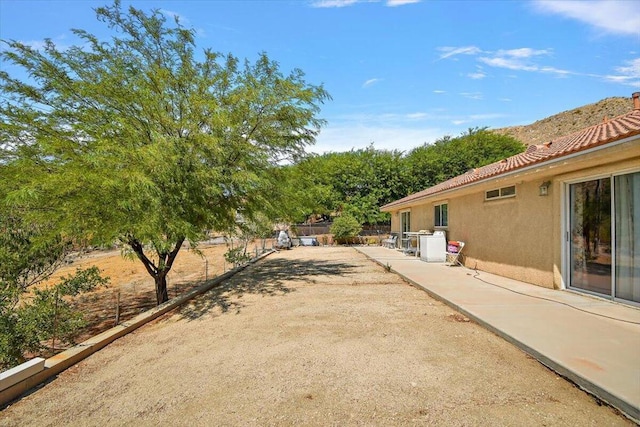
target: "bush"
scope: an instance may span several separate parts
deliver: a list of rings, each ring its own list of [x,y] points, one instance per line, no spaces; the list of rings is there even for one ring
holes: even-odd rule
[[[355,237],[361,232],[362,228],[361,224],[352,216],[348,215],[344,215],[335,219],[331,227],[331,232],[337,242],[351,242],[355,241]]]
[[[233,265],[234,267],[238,267],[246,263],[251,260],[251,255],[246,253],[246,247],[239,247],[235,248],[230,248],[224,255],[225,261]]]
[[[75,274],[67,277],[62,277],[57,284],[44,288],[35,288],[30,298],[25,298],[20,301],[9,301],[0,291],[0,369],[6,369],[17,365],[25,361],[25,354],[46,355],[56,352],[56,342],[64,346],[74,344],[74,338],[78,330],[86,324],[80,311],[76,309],[67,297],[72,297],[108,283],[108,278],[101,277],[98,268],[94,266],[84,270],[78,269]],[[25,294],[26,290],[21,292],[21,296]]]

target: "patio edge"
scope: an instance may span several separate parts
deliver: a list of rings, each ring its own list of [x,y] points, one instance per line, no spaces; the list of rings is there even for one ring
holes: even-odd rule
[[[635,423],[640,425],[640,409],[632,404],[616,396],[605,389],[585,378],[503,331],[499,329],[458,305],[436,293],[404,275],[391,267],[386,265],[355,247],[353,248],[365,256],[372,261],[391,272],[395,273],[405,281],[414,287],[425,292],[432,297],[464,315],[491,332],[504,339],[535,359],[546,367],[574,384],[582,390],[592,396],[596,399],[603,402],[619,411],[626,417]]]

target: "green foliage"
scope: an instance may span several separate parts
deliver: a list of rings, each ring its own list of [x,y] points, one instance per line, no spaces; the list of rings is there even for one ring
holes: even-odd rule
[[[19,212],[10,212],[5,208],[0,215],[0,288],[4,290],[13,289],[16,293],[11,299],[15,298],[28,287],[47,277],[59,266],[70,247],[70,242],[52,233],[50,224],[40,224],[28,223],[23,220]],[[0,189],[0,198],[3,193]]]
[[[351,215],[363,224],[389,223],[389,214],[378,211],[380,206],[429,187],[472,169],[494,162],[521,152],[524,148],[523,144],[511,137],[493,133],[483,128],[470,129],[456,138],[446,136],[432,144],[426,144],[412,150],[405,155],[398,151],[376,150],[372,147],[340,153],[330,153],[305,159],[291,168],[296,177],[295,182],[304,194],[300,200],[307,200],[299,205],[306,207],[297,218],[300,222],[313,213],[328,217],[340,213]]]
[[[225,239],[231,246],[224,255],[226,261],[236,267],[249,261],[252,257],[250,253],[247,253],[248,245],[256,239],[262,239],[262,251],[266,250],[266,238],[271,237],[273,233],[273,223],[265,215],[259,215],[251,219],[245,219],[242,215],[238,215],[238,220],[235,227],[227,232]],[[234,242],[240,243],[238,247],[234,248]]]
[[[410,151],[405,158],[407,173],[406,177],[405,196],[432,186],[464,173],[471,169],[481,167],[519,153],[525,149],[524,145],[513,137],[494,133],[484,128],[473,128],[455,138],[446,136],[438,140],[433,144],[426,144]]]
[[[238,210],[248,219],[262,214],[270,218],[282,217],[288,194],[278,190],[281,162],[303,158],[305,146],[312,143],[324,122],[316,117],[320,104],[330,97],[322,87],[307,84],[300,69],[284,75],[277,64],[262,53],[254,64],[207,49],[200,55],[195,52],[194,30],[168,21],[158,9],[148,14],[132,7],[124,12],[117,0],[111,6],[96,8],[97,18],[113,30],[113,38],[99,38],[83,30],[74,30],[82,44],[61,51],[49,40],[41,52],[17,41],[8,41],[0,54],[3,62],[23,69],[31,78],[26,82],[12,77],[5,71],[0,72],[0,89],[4,94],[0,109],[0,180],[14,183],[1,202],[20,210],[30,222],[41,223],[45,217],[59,235],[74,237],[74,241],[99,245],[119,241],[129,246],[156,282],[157,303],[167,301],[166,278],[185,239],[194,247],[206,230],[227,230],[233,228]]]
[[[360,233],[362,229],[361,225],[356,218],[348,214],[338,217],[334,220],[330,230],[333,235],[335,239],[347,239],[355,237]]]
[[[297,165],[303,175],[311,182],[304,187],[315,201],[313,213],[329,216],[334,213],[341,212],[356,218],[359,222],[371,224],[389,222],[389,214],[378,211],[380,206],[401,197],[404,175],[401,152],[396,151],[376,150],[371,146],[366,149],[357,150],[341,153],[330,153],[309,158]]]
[[[236,267],[244,264],[251,260],[251,256],[246,251],[246,246],[239,246],[241,247],[232,248],[228,249],[224,256],[225,260],[229,263]]]
[[[55,285],[51,287],[34,289],[31,297],[23,297],[23,302],[4,300],[0,303],[0,366],[6,368],[16,365],[24,361],[24,353],[38,354],[52,350],[45,342],[52,340],[51,346],[55,348],[55,340],[62,344],[73,344],[73,339],[78,330],[85,325],[82,313],[75,309],[66,297],[75,296],[83,292],[91,291],[97,287],[108,283],[108,278],[101,277],[96,266],[85,270],[78,269],[75,274],[63,278]]]

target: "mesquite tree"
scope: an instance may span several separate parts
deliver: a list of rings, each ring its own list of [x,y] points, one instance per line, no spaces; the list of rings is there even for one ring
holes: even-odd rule
[[[238,210],[248,219],[257,214],[277,216],[285,195],[275,190],[278,174],[273,171],[282,160],[298,158],[314,140],[324,122],[316,117],[321,103],[330,98],[322,86],[308,85],[300,69],[284,75],[277,64],[262,53],[254,63],[207,49],[196,53],[194,31],[181,25],[177,19],[170,23],[160,11],[144,12],[132,7],[124,11],[118,0],[112,5],[96,9],[97,18],[113,30],[113,37],[107,41],[82,30],[73,30],[83,43],[61,51],[49,40],[40,51],[16,41],[4,41],[2,60],[22,68],[29,76],[21,79],[0,71],[0,172],[12,186],[0,203],[19,209],[36,222],[44,216],[63,235],[88,244],[122,243],[134,253],[155,281],[158,305],[167,300],[167,276],[185,240],[195,245],[205,231],[232,229]]]

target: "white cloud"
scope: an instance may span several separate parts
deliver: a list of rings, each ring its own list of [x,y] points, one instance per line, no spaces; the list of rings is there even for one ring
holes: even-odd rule
[[[518,58],[500,57],[481,57],[477,60],[487,65],[498,68],[503,68],[518,71],[536,72],[543,73],[554,74],[560,77],[565,77],[571,75],[578,75],[581,73],[578,73],[549,66],[540,66],[530,62],[524,61]]]
[[[530,48],[517,48],[519,49],[499,50],[496,52],[496,56],[506,57],[521,58],[527,58],[544,55],[548,55],[553,52],[547,49],[543,50],[538,50]]]
[[[443,94],[447,92],[443,90],[442,90],[434,90],[433,93],[438,94]]]
[[[483,98],[483,94],[479,92],[463,92],[459,94],[466,98],[476,100],[482,100]]]
[[[530,48],[517,48],[519,49],[499,50],[494,53],[489,53],[490,56],[485,56],[478,59],[480,61],[490,66],[515,70],[532,71],[538,71],[539,68],[531,63],[528,59],[533,57],[549,55],[552,51],[548,50],[538,50]]]
[[[469,46],[465,47],[440,47],[436,49],[442,53],[438,59],[447,59],[457,55],[470,55],[476,57],[476,60],[483,64],[496,68],[501,68],[518,71],[535,72],[553,74],[560,77],[565,77],[569,75],[577,75],[578,73],[545,65],[539,65],[535,62],[541,57],[549,56],[553,54],[553,49],[535,49],[527,47],[512,49],[502,49],[495,51],[485,51],[475,46]],[[482,79],[488,76],[479,65],[477,71],[473,73],[468,73],[466,76],[472,79]]]
[[[189,19],[185,17],[185,16],[173,11],[164,9],[160,9],[160,13],[175,20],[177,20],[182,24],[189,24]]]
[[[539,71],[544,73],[548,73],[555,74],[558,76],[563,77],[561,76],[576,75],[580,73],[578,73],[567,70],[560,69],[553,67],[548,66],[544,66],[539,68]]]
[[[496,57],[481,57],[477,59],[487,65],[493,67],[504,68],[513,70],[526,71],[536,71],[537,67],[525,64],[520,60],[514,58]]]
[[[547,13],[556,14],[583,22],[607,33],[636,36],[640,34],[640,2],[632,0],[615,0],[580,1],[574,0],[569,1],[553,0],[535,0],[534,5],[539,11]]]
[[[420,3],[421,0],[387,0],[387,1],[386,5],[390,7],[395,7],[409,4],[413,4]]]
[[[381,0],[315,0],[311,2],[311,6],[317,8],[339,8],[346,7],[354,5],[358,3],[379,3]],[[389,7],[394,7],[403,6],[403,5],[420,3],[423,0],[386,0],[385,5]]]
[[[640,87],[640,58],[637,58],[626,62],[624,66],[620,66],[615,68],[616,74],[604,76],[604,79],[611,82],[623,84],[628,85],[634,87]]]
[[[40,51],[44,50],[46,43],[44,40],[31,40],[27,41],[21,41],[19,42],[35,50]]]
[[[446,59],[458,55],[476,55],[482,52],[480,49],[474,46],[469,46],[465,47],[441,47],[437,49],[444,53],[439,56],[439,59]]]
[[[384,79],[377,78],[373,78],[368,80],[363,83],[362,87],[365,88],[369,87],[383,80]]]
[[[471,73],[467,74],[468,77],[472,79],[477,80],[485,78],[487,75],[483,72],[479,71],[475,73]]]
[[[553,51],[549,49],[538,50],[530,48],[518,48],[520,49],[500,50],[494,52],[485,52],[486,56],[479,57],[477,60],[492,67],[502,68],[519,71],[536,72],[554,74],[558,76],[566,76],[577,73],[549,66],[539,66],[533,60],[538,57],[551,55]]]
[[[39,51],[43,51],[48,43],[44,40],[19,40],[19,42],[25,45],[30,47],[35,50]],[[68,38],[64,35],[60,35],[56,37],[51,39],[55,47],[59,51],[64,51],[70,48],[72,45],[67,42],[62,42]],[[5,46],[0,44],[0,49],[4,50]]]
[[[185,16],[177,12],[165,9],[160,9],[159,12],[174,21],[177,20],[181,26],[182,25],[188,27],[190,26],[190,20]],[[196,36],[200,38],[207,38],[207,33],[204,28],[194,28]]]
[[[319,0],[311,3],[311,7],[322,8],[339,8],[353,5],[360,2],[359,0]]]
[[[625,75],[631,78],[640,78],[640,57],[635,59],[627,62],[628,65],[616,68],[617,72]]]

